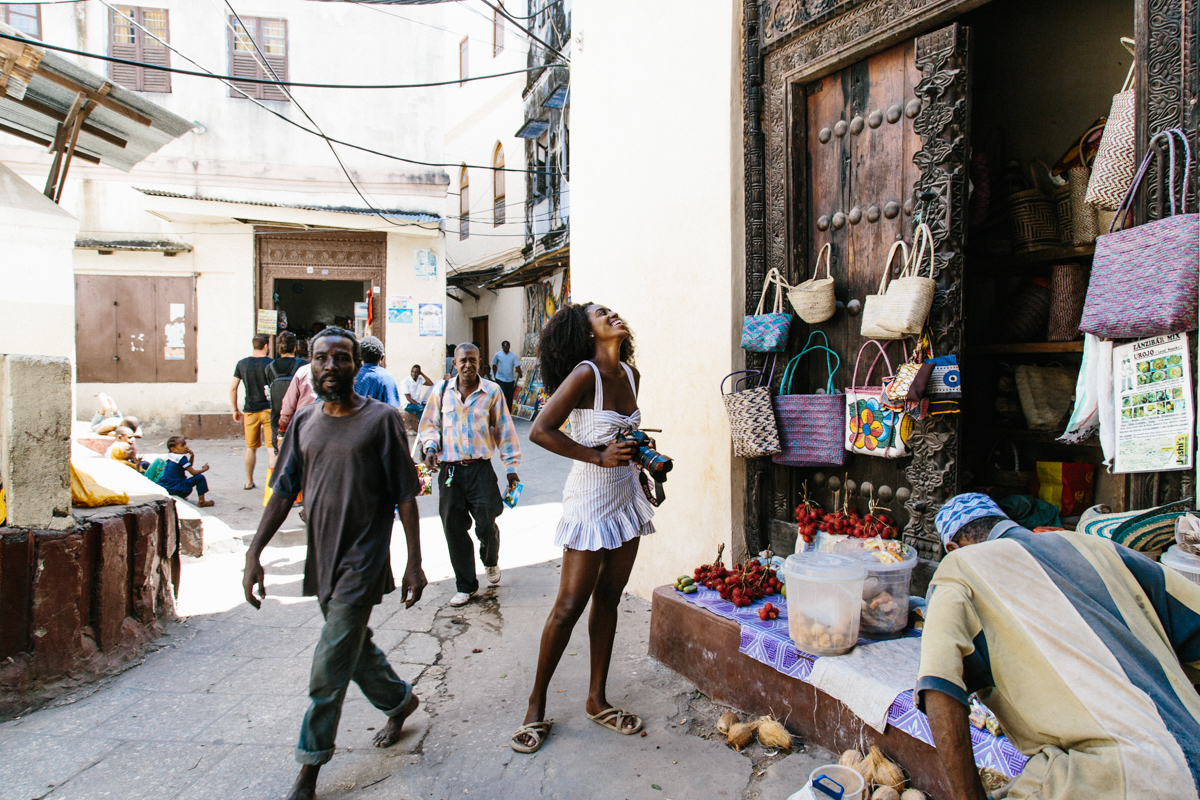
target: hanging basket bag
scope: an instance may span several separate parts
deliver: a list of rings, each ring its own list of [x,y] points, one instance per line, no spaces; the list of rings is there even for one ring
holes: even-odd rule
[[[1036,278],[1025,286],[1008,305],[1002,327],[1003,338],[1009,342],[1023,343],[1044,341],[1052,302],[1051,289],[1044,285],[1045,279]]]
[[[831,244],[826,243],[818,254],[812,278],[801,283],[789,291],[788,298],[799,317],[806,323],[815,324],[826,321],[834,315],[836,308],[834,285],[830,270]],[[819,272],[823,256],[826,269],[826,278],[819,278]]]
[[[1097,208],[1113,211],[1120,207],[1122,198],[1132,183],[1136,165],[1136,95],[1134,80],[1136,59],[1131,66],[1122,90],[1113,97],[1111,108],[1098,151],[1094,160],[1085,199]],[[1122,38],[1121,42],[1132,52],[1133,40]]]
[[[886,458],[899,458],[909,455],[906,444],[913,428],[913,421],[903,412],[890,408],[886,405],[883,385],[869,385],[870,378],[881,357],[884,361],[889,375],[893,372],[883,345],[871,339],[860,348],[851,381],[845,392],[845,449],[853,453]],[[880,351],[869,368],[866,378],[868,385],[857,385],[858,370],[863,352],[871,345]]]
[[[1047,340],[1053,342],[1073,341],[1081,336],[1079,325],[1081,319],[1088,283],[1084,267],[1075,263],[1054,264],[1051,268],[1051,291],[1049,318],[1047,329]]]
[[[782,379],[780,393],[773,401],[779,429],[781,451],[771,457],[776,464],[801,467],[830,466],[842,466],[845,460],[844,419],[845,395],[836,393],[833,378],[840,366],[840,358],[828,345],[828,340],[823,331],[813,331],[802,351],[789,362]],[[800,361],[807,353],[824,351],[827,367],[827,379],[823,394],[790,394]],[[826,344],[812,344],[816,335],[821,335]]]
[[[1088,286],[1080,327],[1082,331],[1104,338],[1140,338],[1186,332],[1197,328],[1197,283],[1200,278],[1200,244],[1198,238],[1200,215],[1187,213],[1187,191],[1190,184],[1190,147],[1186,134],[1177,128],[1156,135],[1136,176],[1125,196],[1112,226],[1124,217],[1154,157],[1154,144],[1164,140],[1168,143],[1170,216],[1098,237],[1090,282]],[[1182,142],[1185,162],[1181,186],[1177,181],[1175,141]],[[1181,195],[1181,207],[1176,204],[1176,191]]]
[[[1095,153],[1090,151],[1087,141],[1098,133],[1102,135],[1105,125],[1101,123],[1092,127],[1081,138],[1079,146],[1079,164],[1070,167],[1067,171],[1071,208],[1071,242],[1076,245],[1086,245],[1094,243],[1099,231],[1096,208],[1085,200],[1091,172],[1091,164],[1095,157]]]
[[[743,370],[730,373],[721,382],[722,397],[730,424],[735,456],[741,458],[753,458],[780,453],[779,435],[769,387],[770,379],[763,385],[763,372],[756,370]],[[737,375],[743,375],[733,381],[730,394],[724,391],[725,382]],[[747,384],[756,379],[760,382],[752,387]],[[744,384],[740,391],[738,385]]]
[[[890,338],[921,334],[927,321],[932,307],[936,286],[933,276],[935,268],[933,236],[928,224],[919,223],[913,242],[914,255],[900,277],[888,286],[886,294],[887,302],[884,313],[879,317],[878,326],[896,335]],[[926,248],[928,248],[928,277],[921,274]]]
[[[1059,365],[1038,366],[1030,365],[1018,365],[1015,369],[1015,377],[1022,411],[1030,430],[1056,430],[1064,422],[1073,401],[1078,371]]]
[[[897,241],[892,244],[887,256],[878,292],[865,298],[861,314],[861,337],[869,339],[901,339],[903,335],[882,327],[880,322],[887,313],[889,299],[885,293],[895,253],[899,250],[903,256],[902,272],[908,267],[909,251],[906,242]]]
[[[777,269],[770,269],[765,278],[756,313],[744,318],[741,347],[750,352],[771,353],[783,352],[787,346],[792,314],[783,312],[783,290],[790,287],[783,280]],[[769,313],[764,313],[765,301],[771,286],[775,287],[773,311]]]

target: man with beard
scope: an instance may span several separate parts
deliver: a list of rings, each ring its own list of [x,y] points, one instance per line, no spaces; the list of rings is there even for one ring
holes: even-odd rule
[[[468,532],[473,518],[482,561],[490,584],[498,584],[501,576],[498,564],[499,532],[495,519],[504,509],[496,475],[490,460],[498,451],[507,468],[509,488],[520,482],[516,470],[521,459],[517,433],[500,388],[496,383],[479,377],[480,351],[470,343],[457,346],[454,362],[458,377],[436,383],[426,404],[418,433],[425,452],[425,464],[432,469],[439,469],[439,510],[456,579],[457,592],[448,603],[452,606],[462,606],[469,602],[480,587],[475,568],[474,549]]]
[[[390,541],[396,508],[407,539],[408,563],[400,586],[406,609],[419,601],[426,583],[421,564],[418,511],[415,499],[421,489],[399,415],[390,405],[354,393],[353,382],[362,360],[358,341],[350,331],[326,327],[312,341],[312,386],[318,401],[299,410],[288,427],[277,463],[274,489],[247,555],[243,584],[246,600],[257,609],[266,593],[260,555],[286,518],[301,489],[308,499],[307,553],[302,594],[317,597],[325,621],[314,653],[309,688],[311,703],[303,721],[294,757],[303,766],[287,800],[313,800],[319,768],[332,758],[343,700],[350,681],[356,682],[369,701],[388,716],[388,722],[374,738],[375,747],[389,747],[400,738],[402,724],[420,703],[412,688],[395,674],[382,651],[373,643],[368,621],[373,607],[395,588],[390,562]]]

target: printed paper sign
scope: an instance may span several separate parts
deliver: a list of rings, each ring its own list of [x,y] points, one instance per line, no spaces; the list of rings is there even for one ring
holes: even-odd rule
[[[415,322],[414,307],[414,300],[412,296],[396,295],[388,296],[387,319],[388,323],[411,324]]]
[[[169,310],[170,321],[164,327],[165,342],[164,351],[164,360],[185,360],[185,338],[186,334],[185,305],[181,303],[169,303]]]
[[[1116,397],[1116,454],[1113,472],[1120,473],[1189,469],[1193,466],[1194,434],[1194,412],[1187,339],[1183,333],[1146,339],[1113,349],[1114,386]]]
[[[444,335],[443,308],[442,304],[431,304],[421,303],[419,307],[419,336],[435,336],[439,337]]]
[[[259,309],[257,317],[257,328],[256,332],[259,334],[273,335],[277,332],[278,320],[278,312],[275,310]]]
[[[369,314],[367,302],[354,302],[354,315],[356,319],[367,319]]]
[[[438,256],[431,249],[425,248],[419,248],[414,250],[415,262],[415,277],[419,280],[436,280],[438,273]]]

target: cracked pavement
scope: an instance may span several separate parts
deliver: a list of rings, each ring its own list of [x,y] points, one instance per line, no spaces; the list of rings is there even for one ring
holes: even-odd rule
[[[527,459],[520,472],[527,487],[522,505],[501,517],[503,582],[460,610],[444,605],[454,591],[434,498],[421,498],[422,539],[429,585],[419,605],[406,611],[394,592],[372,614],[374,637],[402,679],[414,682],[422,702],[397,745],[381,751],[370,740],[385,720],[352,684],[346,696],[334,758],[320,773],[318,798],[446,799],[474,795],[496,798],[787,798],[802,786],[810,770],[831,756],[819,751],[767,757],[756,744],[739,755],[711,732],[722,709],[708,702],[690,683],[647,656],[650,606],[638,597],[624,597],[609,683],[609,702],[643,716],[646,736],[623,736],[589,721],[584,711],[588,677],[587,625],[581,619],[551,687],[547,715],[556,722],[544,747],[534,755],[517,754],[507,743],[521,721],[533,678],[541,630],[557,590],[560,560],[552,544],[566,462],[522,441]],[[242,600],[240,580],[243,553],[216,554],[185,561],[180,600],[182,621],[171,625],[152,653],[114,678],[77,690],[56,703],[0,725],[0,800],[117,798],[121,800],[223,800],[283,798],[299,768],[291,756],[305,707],[311,656],[322,620],[315,599],[299,596],[305,547],[302,529],[294,516],[263,554],[269,596],[258,613]],[[233,528],[247,531],[257,522],[260,494],[239,490],[240,452],[233,443],[195,442],[195,449],[214,466],[215,511]],[[393,544],[393,570],[404,569],[403,534],[398,529]]]

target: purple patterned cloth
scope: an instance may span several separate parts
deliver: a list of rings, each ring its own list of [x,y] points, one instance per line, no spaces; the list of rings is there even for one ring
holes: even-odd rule
[[[739,652],[773,668],[786,675],[806,682],[818,657],[796,649],[788,631],[786,600],[775,595],[741,609],[720,598],[718,592],[699,586],[698,591],[691,595],[679,593],[683,599],[739,624],[741,631]],[[995,736],[971,726],[971,734],[976,766],[995,769],[1011,777],[1020,773],[1028,760],[1005,736]],[[932,746],[934,742],[926,715],[914,707],[911,690],[897,695],[888,713],[887,723]],[[764,621],[758,617],[758,610],[768,601],[780,609],[779,619]],[[873,641],[859,638],[858,646],[870,646]],[[907,635],[919,637],[919,632],[909,631]]]

